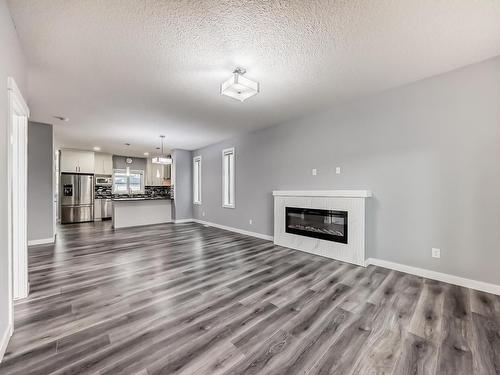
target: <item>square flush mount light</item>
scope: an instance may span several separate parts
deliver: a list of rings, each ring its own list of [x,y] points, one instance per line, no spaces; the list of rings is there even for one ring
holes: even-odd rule
[[[230,78],[221,84],[220,93],[227,96],[238,100],[242,102],[247,99],[259,93],[259,83],[251,80],[243,76],[246,72],[246,70],[242,68],[236,68]]]

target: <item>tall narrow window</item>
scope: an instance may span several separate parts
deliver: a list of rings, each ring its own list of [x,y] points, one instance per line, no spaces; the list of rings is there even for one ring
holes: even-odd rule
[[[196,204],[201,204],[201,156],[197,156],[193,158],[193,203]]]
[[[222,150],[222,189],[223,207],[230,208],[235,208],[235,157],[234,148]]]

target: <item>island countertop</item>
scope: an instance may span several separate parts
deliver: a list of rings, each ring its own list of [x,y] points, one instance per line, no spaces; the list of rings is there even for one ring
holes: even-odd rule
[[[112,198],[113,201],[135,201],[154,200],[172,200],[172,198],[168,197],[122,197],[118,198]]]
[[[113,226],[115,229],[122,228],[167,223],[172,221],[172,200],[168,198],[129,197],[131,198],[117,198],[113,199]]]

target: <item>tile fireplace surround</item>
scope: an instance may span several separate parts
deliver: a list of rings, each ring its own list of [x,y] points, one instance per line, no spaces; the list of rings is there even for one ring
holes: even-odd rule
[[[321,191],[273,191],[274,201],[274,244],[295,249],[322,256],[363,266],[365,265],[365,200],[373,195],[369,190],[323,190]],[[285,232],[285,207],[348,211],[348,239],[346,244],[289,233]]]

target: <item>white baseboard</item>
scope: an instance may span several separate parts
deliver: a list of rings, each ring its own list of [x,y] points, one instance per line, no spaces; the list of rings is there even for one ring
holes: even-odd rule
[[[194,219],[190,218],[186,219],[181,219],[173,220],[173,222],[177,224],[179,223],[183,223],[194,222]]]
[[[374,265],[418,276],[423,277],[456,285],[493,294],[500,295],[500,285],[480,281],[461,277],[430,270],[415,267],[375,258],[368,258],[365,262],[365,266]],[[218,224],[197,219],[184,219],[176,222],[193,222],[218,228],[266,240],[273,241],[273,236],[266,235],[258,233]]]
[[[12,325],[9,324],[3,334],[1,338],[0,345],[0,362],[1,362],[6,351],[10,338],[11,337],[13,333],[13,329]]]
[[[230,227],[214,223],[196,219],[192,219],[192,221],[197,223],[214,227],[221,229],[230,231],[241,234],[258,238],[266,240],[273,241],[273,236],[261,234],[259,233],[248,231],[232,227]]]
[[[40,245],[45,244],[51,244],[55,242],[55,234],[53,237],[49,238],[34,240],[29,240],[28,242],[28,246]]]
[[[493,294],[500,295],[500,285],[493,284],[489,283],[461,277],[430,270],[410,266],[392,262],[374,258],[370,258],[366,260],[365,265],[374,265],[403,272],[410,274],[456,285]]]

